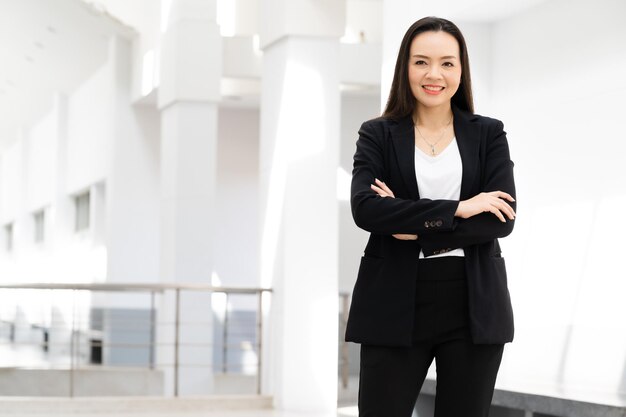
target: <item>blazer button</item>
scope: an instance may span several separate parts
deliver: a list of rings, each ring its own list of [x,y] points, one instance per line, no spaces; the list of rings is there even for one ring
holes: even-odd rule
[[[424,224],[424,225],[427,229],[429,227],[429,223],[427,220]]]
[[[442,220],[437,220],[436,222],[436,226],[440,227],[440,225],[441,227],[443,223]]]
[[[430,221],[430,225],[431,227],[435,227],[436,226],[436,222],[434,221]]]

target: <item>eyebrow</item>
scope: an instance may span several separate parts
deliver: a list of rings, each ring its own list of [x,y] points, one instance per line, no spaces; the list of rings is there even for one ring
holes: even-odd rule
[[[425,58],[429,59],[430,57],[424,55],[416,54],[415,54],[411,56],[415,58]],[[444,56],[440,58],[443,59],[457,59],[457,57],[455,56]]]

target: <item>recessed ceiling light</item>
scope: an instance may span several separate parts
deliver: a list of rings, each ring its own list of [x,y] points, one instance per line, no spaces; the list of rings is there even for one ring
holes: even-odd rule
[[[35,41],[34,43],[35,47],[37,47],[39,49],[44,49],[44,45],[40,42],[39,41]]]
[[[27,61],[31,63],[35,62],[34,61],[34,60],[31,56],[27,55],[25,55],[26,62]]]
[[[48,32],[53,33],[51,34],[56,34],[57,32],[56,28],[52,26],[48,25],[47,28]]]
[[[7,92],[3,89],[0,89],[0,95],[5,95],[6,93]]]
[[[12,80],[6,79],[5,81],[7,85],[11,86],[15,86],[14,82]]]

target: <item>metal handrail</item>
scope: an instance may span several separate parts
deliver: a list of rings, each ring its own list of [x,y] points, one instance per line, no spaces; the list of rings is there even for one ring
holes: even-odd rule
[[[163,292],[167,290],[188,290],[207,291],[217,293],[257,294],[261,292],[272,292],[272,288],[238,287],[232,287],[214,286],[209,284],[191,283],[88,283],[0,283],[0,289],[54,289],[77,290],[108,291],[122,292],[127,291],[131,292],[146,291]]]
[[[196,283],[0,283],[0,289],[27,290],[60,290],[83,291],[122,292],[149,292],[151,296],[151,344],[146,344],[155,346],[164,344],[157,344],[154,338],[154,294],[169,291],[175,291],[174,322],[166,324],[174,326],[174,354],[174,361],[172,365],[174,369],[174,396],[179,396],[179,368],[187,365],[180,362],[179,354],[180,342],[180,291],[200,291],[212,293],[237,294],[250,294],[258,296],[257,313],[257,340],[253,345],[258,349],[257,376],[257,393],[261,394],[262,344],[262,332],[263,292],[272,293],[272,288],[234,287],[227,287]],[[78,365],[76,355],[79,333],[77,315],[74,305],[72,316],[70,339],[70,396],[74,396],[74,372]],[[222,369],[225,373],[228,365],[223,363]],[[226,345],[228,333],[225,333],[224,345]],[[153,359],[151,355],[150,367],[153,368]],[[103,342],[98,342],[99,346],[105,346]],[[50,342],[44,342],[44,345],[50,345]],[[111,346],[117,344],[105,344]]]

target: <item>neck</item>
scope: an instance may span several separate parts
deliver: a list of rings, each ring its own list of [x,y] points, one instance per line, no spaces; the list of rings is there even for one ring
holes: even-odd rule
[[[450,121],[453,115],[450,102],[440,106],[434,107],[427,107],[422,105],[418,102],[415,112],[413,116],[413,120],[419,122],[417,123],[420,127],[424,127],[430,129],[438,129],[447,125]]]

